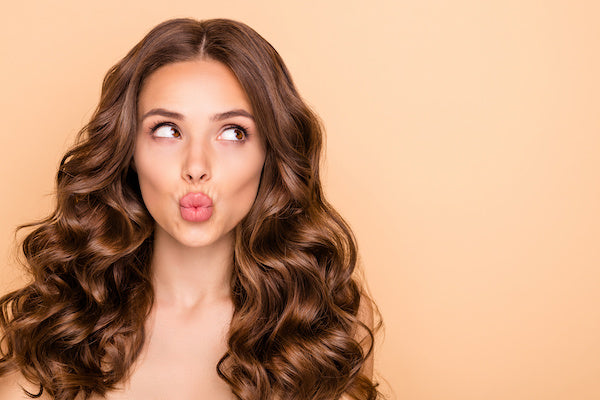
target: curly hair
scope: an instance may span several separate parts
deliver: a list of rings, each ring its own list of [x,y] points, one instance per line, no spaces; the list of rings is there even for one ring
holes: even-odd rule
[[[163,65],[205,57],[222,63],[234,73],[249,98],[258,130],[265,136],[267,152],[258,192],[251,210],[236,227],[231,288],[234,310],[227,338],[228,349],[215,368],[238,399],[337,399],[345,393],[356,399],[376,399],[379,395],[376,383],[364,373],[364,364],[373,351],[374,328],[359,319],[359,307],[375,307],[354,274],[357,266],[357,244],[349,225],[324,198],[319,175],[323,128],[321,122],[300,97],[288,71],[277,51],[261,36],[245,24],[227,19],[198,20],[179,18],[163,22],[151,30],[104,78],[100,101],[89,123],[79,131],[75,145],[62,157],[56,179],[56,207],[49,217],[17,228],[34,228],[23,240],[22,249],[31,278],[31,283],[0,298],[0,375],[17,370],[56,400],[71,400],[81,395],[87,399],[93,394],[102,396],[128,377],[145,341],[144,324],[154,302],[150,265],[152,253],[154,222],[143,203],[135,170],[131,164],[137,125],[137,100],[144,79]]]

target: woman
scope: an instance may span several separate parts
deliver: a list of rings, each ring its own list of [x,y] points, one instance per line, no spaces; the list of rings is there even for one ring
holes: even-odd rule
[[[357,257],[355,238],[345,222],[323,197],[319,175],[321,127],[316,116],[303,103],[279,54],[259,35],[245,24],[225,19],[207,20],[172,19],[157,26],[106,74],[100,102],[89,124],[80,131],[77,143],[62,159],[57,176],[57,208],[45,221],[20,227],[36,227],[23,241],[23,250],[33,279],[29,285],[0,298],[2,343],[0,398],[40,397],[51,399],[331,399],[342,398],[375,399],[378,393],[372,380],[373,306],[354,276]]]

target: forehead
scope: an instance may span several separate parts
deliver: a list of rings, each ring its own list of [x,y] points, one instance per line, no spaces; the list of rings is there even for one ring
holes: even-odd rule
[[[148,110],[158,106],[174,108],[183,113],[204,112],[221,112],[227,109],[236,108],[245,109],[251,113],[249,100],[236,77],[228,67],[217,61],[209,59],[203,59],[172,63],[163,66],[152,73],[143,81],[138,100],[138,117]]]

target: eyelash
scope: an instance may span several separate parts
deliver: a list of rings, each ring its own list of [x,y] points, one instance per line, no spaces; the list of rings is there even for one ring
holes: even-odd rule
[[[168,121],[158,121],[153,124],[150,128],[149,132],[152,136],[156,130],[162,126],[168,126],[173,127],[179,133],[181,137],[181,133],[176,125]],[[250,129],[239,124],[232,124],[225,127],[225,130],[234,128],[239,129],[244,133],[244,138],[240,140],[232,141],[231,142],[241,143],[246,141],[250,135],[248,132]]]

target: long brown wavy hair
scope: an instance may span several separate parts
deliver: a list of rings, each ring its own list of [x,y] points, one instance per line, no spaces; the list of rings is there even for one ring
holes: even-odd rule
[[[149,32],[104,78],[100,101],[89,123],[79,131],[75,145],[62,158],[56,179],[56,209],[45,219],[18,227],[31,229],[21,244],[31,283],[0,298],[0,375],[17,370],[56,400],[104,395],[128,377],[145,341],[144,324],[154,301],[150,264],[154,223],[142,200],[135,171],[131,166],[137,122],[137,99],[142,83],[152,72],[169,63],[202,58],[217,60],[233,70],[250,101],[257,128],[266,139],[267,152],[258,192],[252,209],[236,228],[231,288],[234,310],[228,335],[228,349],[215,368],[238,399],[336,399],[345,393],[356,399],[376,399],[379,395],[376,384],[362,369],[373,350],[374,329],[360,320],[359,307],[375,307],[356,278],[357,244],[350,227],[325,199],[318,174],[323,134],[320,120],[302,100],[280,56],[270,44],[246,24],[226,19],[198,20],[181,18],[164,21]]]

